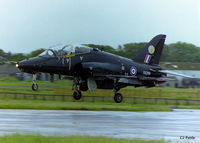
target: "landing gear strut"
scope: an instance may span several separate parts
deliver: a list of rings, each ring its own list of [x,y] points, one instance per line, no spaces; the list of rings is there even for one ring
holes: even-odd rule
[[[32,82],[33,84],[32,85],[32,89],[33,91],[37,91],[38,89],[38,84],[36,82],[36,74],[33,74]]]
[[[75,78],[74,81],[73,85],[73,89],[74,93],[73,94],[73,98],[76,100],[80,100],[82,96],[82,94],[80,90],[78,90],[78,86],[77,85],[79,82],[77,78]]]
[[[117,103],[121,103],[123,101],[123,97],[122,94],[118,93],[117,93],[120,89],[120,88],[116,86],[116,88],[115,86],[113,90],[114,94],[114,101]]]

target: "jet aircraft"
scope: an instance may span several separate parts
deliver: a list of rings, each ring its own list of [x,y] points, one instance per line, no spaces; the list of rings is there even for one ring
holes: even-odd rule
[[[123,101],[123,97],[118,91],[122,88],[129,86],[139,87],[142,86],[149,87],[153,87],[159,84],[167,81],[167,74],[180,75],[175,73],[164,71],[159,65],[161,55],[164,45],[166,35],[161,34],[156,36],[139,52],[137,56],[132,59],[130,59],[102,51],[96,48],[91,48],[84,45],[75,46],[71,45],[66,45],[61,48],[62,49],[56,50],[52,48],[48,49],[38,56],[33,58],[23,60],[17,63],[16,65],[21,71],[33,74],[33,80],[32,89],[37,91],[38,87],[36,80],[36,74],[40,72],[48,73],[51,75],[55,74],[69,76],[73,81],[73,95],[74,99],[79,100],[82,96],[81,91],[88,91],[86,90],[94,91],[97,89],[113,89],[114,95],[114,102],[119,103]]]

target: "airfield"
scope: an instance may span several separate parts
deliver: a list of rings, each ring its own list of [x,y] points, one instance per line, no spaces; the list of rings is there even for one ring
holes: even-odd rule
[[[18,1],[6,0],[0,0],[0,15],[1,19],[0,26],[0,143],[200,143],[200,0],[166,0],[162,1],[156,0],[82,0],[43,1],[25,0]]]
[[[185,89],[163,88],[152,88],[148,89],[140,88],[126,88],[121,91],[126,95],[123,103],[118,104],[113,101],[111,91],[103,90],[99,90],[95,93],[91,92],[85,92],[83,98],[79,101],[73,100],[72,96],[68,96],[72,91],[70,87],[72,83],[68,81],[56,81],[52,83],[47,81],[38,81],[40,88],[39,90],[35,92],[31,90],[31,81],[19,81],[14,78],[5,78],[0,80],[0,136],[4,136],[8,134],[18,133],[25,134],[39,134],[45,136],[89,136],[103,136],[119,139],[140,139],[148,141],[151,140],[169,140],[173,142],[200,142],[199,130],[200,122],[200,114],[199,107],[200,89]],[[179,139],[183,136],[195,137],[195,139]],[[62,95],[66,93],[66,97]]]

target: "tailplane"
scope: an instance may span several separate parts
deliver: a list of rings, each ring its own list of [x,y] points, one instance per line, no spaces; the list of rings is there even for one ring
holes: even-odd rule
[[[160,60],[161,54],[163,49],[166,36],[166,35],[161,34],[156,36],[140,51],[140,53],[134,58],[132,59],[135,61],[141,63],[152,65],[158,65]]]

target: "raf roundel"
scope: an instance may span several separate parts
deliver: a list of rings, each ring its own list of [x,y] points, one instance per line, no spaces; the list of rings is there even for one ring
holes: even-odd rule
[[[131,67],[130,72],[131,75],[134,76],[137,74],[137,69],[135,67]]]

